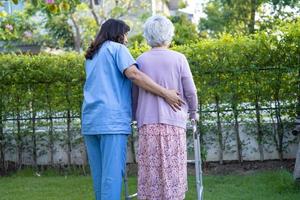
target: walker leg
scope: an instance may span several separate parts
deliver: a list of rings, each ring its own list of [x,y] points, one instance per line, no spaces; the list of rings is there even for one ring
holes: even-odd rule
[[[202,174],[201,159],[200,142],[200,137],[197,131],[196,127],[194,127],[193,130],[194,146],[195,162],[196,180],[197,198],[197,200],[202,200],[203,198],[203,191]],[[194,126],[196,126],[195,124]]]
[[[128,182],[127,175],[127,171],[125,168],[124,180],[124,184],[125,196],[125,200],[130,200],[129,194],[128,191]]]

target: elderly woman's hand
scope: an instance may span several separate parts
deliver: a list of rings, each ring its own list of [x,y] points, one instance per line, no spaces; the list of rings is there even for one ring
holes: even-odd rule
[[[176,90],[172,90],[166,89],[164,92],[164,98],[165,100],[176,113],[177,110],[181,110],[181,105],[184,105],[185,103],[180,97],[178,92]]]
[[[189,120],[193,121],[193,120],[197,122],[199,122],[199,114],[195,111],[191,111],[193,112],[189,112]]]

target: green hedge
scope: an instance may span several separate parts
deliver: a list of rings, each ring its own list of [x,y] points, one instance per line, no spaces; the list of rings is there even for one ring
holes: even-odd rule
[[[240,155],[236,158],[242,161],[243,155],[242,151],[246,144],[239,139],[239,125],[250,120],[253,125],[251,134],[256,135],[260,153],[263,160],[263,145],[271,141],[276,147],[279,154],[279,158],[283,158],[283,152],[287,148],[285,138],[288,134],[287,123],[293,121],[296,114],[296,106],[299,100],[300,40],[300,23],[296,22],[284,27],[276,34],[259,33],[251,36],[238,36],[224,35],[218,39],[208,39],[185,45],[171,47],[175,50],[185,54],[188,59],[197,87],[199,97],[201,122],[200,127],[204,136],[206,132],[215,132],[220,151],[220,163],[223,159],[223,151],[227,148],[225,139],[227,135],[225,123],[231,123],[230,127],[235,127],[235,131],[231,138],[237,142],[235,149]],[[0,153],[12,149],[17,149],[19,158],[26,147],[33,155],[35,161],[38,156],[37,150],[39,145],[36,141],[33,147],[31,140],[40,140],[36,133],[37,126],[45,126],[49,128],[46,137],[51,143],[42,148],[47,148],[54,152],[53,143],[57,140],[62,140],[70,152],[73,146],[78,143],[76,135],[71,135],[73,126],[80,129],[80,123],[74,119],[80,117],[80,108],[82,100],[82,88],[84,81],[84,57],[75,53],[68,53],[61,55],[24,55],[6,54],[0,55],[0,111],[1,115],[0,122],[0,138],[1,142]],[[61,117],[67,119],[66,138],[55,135],[54,119]],[[144,45],[136,45],[131,48],[132,54],[136,57],[150,48]],[[266,118],[272,119],[276,129],[265,126]],[[30,135],[31,139],[27,144],[23,138]],[[8,131],[14,137],[9,137]]]
[[[271,33],[262,32],[249,36],[239,36],[223,35],[218,39],[213,39],[203,40],[190,44],[172,47],[173,49],[185,54],[190,64],[197,87],[200,106],[200,125],[202,133],[215,132],[214,140],[217,140],[219,147],[219,159],[222,164],[223,154],[226,149],[233,149],[232,152],[237,154],[237,159],[242,161],[243,157],[243,148],[247,148],[247,141],[240,140],[240,124],[250,123],[253,125],[246,130],[248,134],[252,134],[256,138],[258,145],[257,151],[259,151],[261,160],[264,160],[264,152],[268,150],[268,145],[274,145],[278,153],[278,158],[283,159],[283,154],[287,149],[290,142],[289,130],[293,125],[296,113],[300,113],[300,82],[300,21],[282,26],[281,29]],[[136,46],[133,50],[135,57],[148,48]],[[237,143],[235,146],[226,146],[228,136]],[[234,129],[234,133],[230,135],[230,127]],[[229,128],[225,126],[229,123]],[[207,125],[211,122],[211,126]]]

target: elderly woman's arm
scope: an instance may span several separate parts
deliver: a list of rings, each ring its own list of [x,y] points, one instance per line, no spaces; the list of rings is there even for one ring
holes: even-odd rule
[[[197,90],[195,86],[190,68],[186,58],[183,55],[182,61],[181,78],[183,87],[184,95],[187,101],[188,106],[189,118],[192,119],[198,120],[196,116],[197,116],[198,99],[197,96]]]

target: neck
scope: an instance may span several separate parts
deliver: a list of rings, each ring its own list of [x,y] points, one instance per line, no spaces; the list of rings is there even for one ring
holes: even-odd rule
[[[152,49],[167,49],[168,47],[168,45],[164,45],[162,46],[152,47]]]

